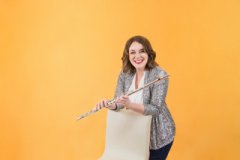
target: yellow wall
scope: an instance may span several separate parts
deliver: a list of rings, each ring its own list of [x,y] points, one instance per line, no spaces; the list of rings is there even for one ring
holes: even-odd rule
[[[71,0],[34,0],[17,0],[7,1],[1,0],[0,5],[0,128],[0,160],[96,160],[104,150],[105,122],[106,111],[102,111],[76,123],[75,116],[87,111],[92,107],[102,98],[111,98],[115,88],[117,76],[121,68],[121,57],[125,41],[130,37],[137,34],[143,35],[149,38],[157,53],[157,60],[161,66],[167,70],[171,76],[167,101],[177,126],[177,135],[172,149],[169,156],[171,160],[213,160],[239,159],[240,135],[240,100],[239,96],[240,62],[240,2],[236,0],[183,0],[159,1],[155,0],[149,1],[123,0],[119,2],[115,2],[108,0]]]

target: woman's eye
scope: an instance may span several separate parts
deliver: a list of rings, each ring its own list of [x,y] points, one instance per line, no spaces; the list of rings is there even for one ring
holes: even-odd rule
[[[135,52],[130,52],[130,54],[135,54]]]

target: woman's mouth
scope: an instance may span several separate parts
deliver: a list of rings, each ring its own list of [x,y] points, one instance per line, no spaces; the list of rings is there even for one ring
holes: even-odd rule
[[[140,64],[145,60],[142,59],[140,60],[134,60],[134,63],[139,64]]]

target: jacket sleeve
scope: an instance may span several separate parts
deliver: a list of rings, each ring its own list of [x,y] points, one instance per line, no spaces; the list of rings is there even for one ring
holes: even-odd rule
[[[148,103],[144,103],[144,115],[159,115],[162,111],[164,106],[166,105],[165,100],[167,94],[168,86],[168,82],[169,82],[168,78],[167,78],[160,80],[161,81],[153,85],[150,96],[150,102]],[[162,74],[159,75],[166,75],[166,73]]]
[[[125,77],[123,71],[121,71],[118,77],[117,84],[115,91],[114,98],[118,97],[124,94],[124,89],[125,85],[124,87],[125,81]],[[123,108],[124,108],[124,106],[119,104],[117,104],[117,108],[113,111],[118,111]]]

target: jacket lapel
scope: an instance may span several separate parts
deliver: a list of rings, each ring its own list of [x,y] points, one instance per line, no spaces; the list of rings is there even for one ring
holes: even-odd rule
[[[132,81],[134,77],[134,73],[129,73],[128,77],[127,75],[126,77],[125,86],[125,91],[124,89],[125,95],[127,93],[131,85]]]

